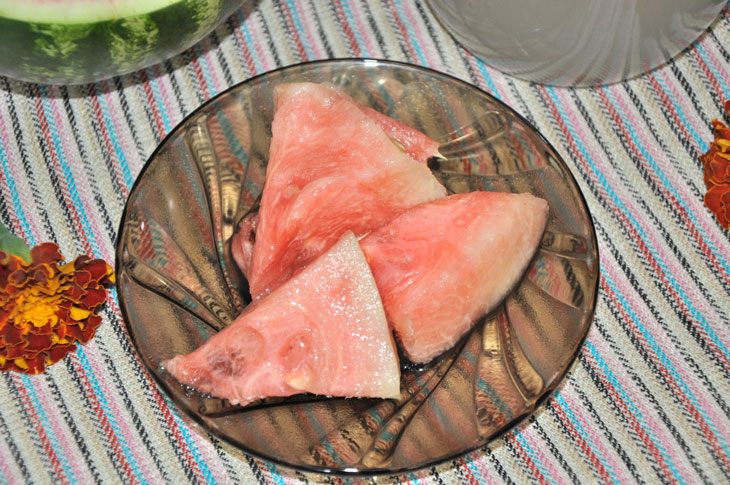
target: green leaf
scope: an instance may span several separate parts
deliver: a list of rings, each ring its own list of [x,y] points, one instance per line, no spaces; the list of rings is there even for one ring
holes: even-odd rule
[[[14,235],[0,222],[0,250],[23,259],[25,263],[30,263],[31,259],[30,252],[30,248],[24,240]]]

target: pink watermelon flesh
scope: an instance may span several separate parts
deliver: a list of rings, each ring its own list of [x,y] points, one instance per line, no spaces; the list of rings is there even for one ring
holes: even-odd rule
[[[255,242],[256,227],[258,222],[258,212],[253,212],[245,216],[239,224],[238,230],[232,238],[231,245],[231,250],[234,260],[244,276],[248,277],[249,270]]]
[[[265,297],[251,305],[232,323],[190,354],[175,357],[163,363],[163,367],[181,383],[215,397],[227,399],[233,404],[245,405],[261,398],[291,395],[304,392],[332,396],[395,398],[400,394],[399,366],[394,344],[374,280],[355,236],[348,231],[335,245],[296,276]]]
[[[414,160],[397,147],[379,125],[370,118],[352,98],[330,87],[308,83],[279,85],[275,92],[275,111],[266,181],[261,201],[254,245],[248,275],[252,297],[256,299],[270,292],[332,245],[345,230],[351,230],[360,237],[386,222],[405,209],[446,195],[445,189],[431,173],[427,166]]]
[[[359,105],[362,111],[379,125],[390,138],[400,143],[407,155],[420,162],[425,163],[431,158],[441,158],[439,151],[439,143],[429,137],[423,133],[408,126],[370,107]]]
[[[374,275],[390,323],[406,356],[413,362],[426,362],[453,346],[473,325],[478,317],[494,309],[520,280],[540,242],[548,217],[547,201],[531,195],[488,192],[473,192],[466,194],[454,195],[421,205],[407,211],[362,239],[361,245]]]

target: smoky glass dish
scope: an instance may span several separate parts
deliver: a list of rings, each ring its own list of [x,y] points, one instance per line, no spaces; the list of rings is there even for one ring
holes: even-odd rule
[[[153,154],[135,183],[122,218],[116,250],[119,300],[129,333],[144,364],[162,389],[192,423],[226,441],[239,450],[282,465],[317,472],[368,474],[415,470],[480,448],[533,412],[565,376],[583,342],[593,317],[599,269],[595,232],[585,201],[571,173],[553,148],[525,120],[501,102],[466,82],[425,68],[364,58],[307,63],[276,70],[245,81],[203,105],[172,131]],[[160,361],[192,351],[233,320],[247,304],[247,285],[230,256],[228,242],[241,218],[254,207],[264,184],[273,112],[272,88],[281,83],[300,81],[326,82],[341,88],[355,99],[426,133],[439,142],[444,160],[432,160],[431,168],[451,193],[484,190],[532,193],[549,201],[549,221],[538,252],[518,286],[496,310],[481,319],[454,348],[424,366],[402,365],[401,397],[397,400],[331,398],[307,395],[268,400],[243,408],[184,389],[161,369]]]

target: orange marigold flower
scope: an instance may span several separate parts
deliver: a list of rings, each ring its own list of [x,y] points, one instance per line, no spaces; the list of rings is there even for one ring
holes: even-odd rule
[[[705,197],[705,204],[717,217],[720,224],[726,229],[730,229],[730,184],[723,184],[710,187]]]
[[[721,225],[728,230],[730,223],[730,129],[722,121],[712,120],[713,130],[715,139],[711,144],[707,152],[699,157],[704,167],[704,181],[708,191],[705,197],[705,204],[716,216]],[[723,104],[726,112],[730,113],[730,99]]]
[[[704,166],[704,177],[706,186],[708,189],[715,185],[730,184],[730,154],[723,156],[725,154],[716,153],[707,160],[703,160]]]
[[[20,258],[0,250],[0,371],[10,370],[31,374],[39,373],[75,349],[77,342],[86,343],[92,338],[102,318],[96,313],[98,307],[106,301],[106,285],[115,282],[112,268],[102,260],[80,256],[72,262],[60,265],[63,258],[56,243],[43,243],[31,249],[31,260],[28,264]]]

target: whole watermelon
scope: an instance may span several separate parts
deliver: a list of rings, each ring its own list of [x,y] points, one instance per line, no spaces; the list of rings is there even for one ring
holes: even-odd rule
[[[243,0],[0,0],[0,74],[14,78],[38,83],[65,84],[85,83],[137,70],[179,53],[199,41],[243,3]]]

